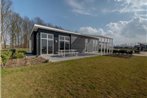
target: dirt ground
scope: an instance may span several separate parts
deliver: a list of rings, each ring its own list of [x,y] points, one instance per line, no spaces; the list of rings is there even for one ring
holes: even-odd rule
[[[49,61],[41,57],[24,57],[26,58],[16,59],[10,59],[5,66],[8,67],[22,66],[25,66],[38,64],[44,63]]]

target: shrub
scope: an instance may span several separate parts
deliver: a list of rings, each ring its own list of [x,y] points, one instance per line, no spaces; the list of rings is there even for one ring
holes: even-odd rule
[[[19,53],[24,53],[25,55],[26,51],[24,50],[18,50]]]
[[[12,56],[11,56],[13,59],[22,58],[25,56],[26,50],[20,49],[10,49],[11,53],[12,51]]]
[[[133,50],[125,49],[114,49],[113,52],[113,54],[121,54],[124,55],[122,54],[132,55],[133,54]]]
[[[23,58],[25,56],[24,53],[19,52],[15,52],[15,54],[13,56],[14,59],[21,58]]]
[[[2,52],[1,56],[3,65],[5,65],[8,61],[10,58],[12,54],[12,52],[10,51],[6,51]]]
[[[11,57],[13,58],[15,53],[16,53],[16,49],[10,49],[10,50],[12,53]]]
[[[23,58],[25,56],[24,53],[19,53],[18,51],[17,56],[17,58]]]

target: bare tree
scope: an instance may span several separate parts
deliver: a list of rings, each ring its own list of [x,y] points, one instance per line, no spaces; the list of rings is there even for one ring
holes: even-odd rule
[[[39,17],[35,17],[33,20],[34,23],[42,25],[48,25]]]
[[[15,13],[11,13],[11,23],[10,32],[10,36],[11,42],[10,40],[11,48],[15,48],[16,42],[16,29],[17,23],[16,25],[17,19],[17,14]]]
[[[19,14],[15,14],[16,20],[15,27],[16,41],[17,41],[15,45],[18,47],[20,46],[20,44],[21,38],[20,40],[21,34],[21,27],[23,22],[21,16],[20,18]]]
[[[29,46],[29,39],[33,25],[34,24],[36,23],[37,24],[48,26],[54,27],[57,28],[62,29],[64,28],[54,25],[53,25],[49,23],[44,22],[44,20],[43,20],[39,17],[37,17],[32,20],[31,20],[27,17],[22,18],[19,14],[12,11],[11,8],[12,2],[9,0],[1,0],[1,6],[2,4],[1,11],[1,32],[2,30],[1,37],[1,41],[4,45],[4,48],[6,48],[7,43],[9,37],[10,39],[10,44],[11,48],[21,47],[24,48],[28,48]]]
[[[6,48],[6,45],[8,36],[7,32],[8,34],[9,30],[8,28],[10,27],[10,19],[9,21],[10,15],[12,2],[9,0],[1,0],[1,6],[2,4],[1,9],[1,32],[2,30],[1,35],[1,41],[4,45],[4,48]]]
[[[24,41],[23,44],[24,42],[23,47],[28,48],[29,46],[29,39],[31,32],[31,31],[33,27],[33,23],[34,25],[33,21],[31,21],[28,17],[24,17],[23,20],[23,27],[22,25],[23,29],[23,34],[24,32],[23,37],[24,40],[22,41]]]

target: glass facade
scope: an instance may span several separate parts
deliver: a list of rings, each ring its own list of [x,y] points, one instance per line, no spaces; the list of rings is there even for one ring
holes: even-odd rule
[[[99,48],[99,40],[93,39],[85,39],[85,52],[98,52]]]

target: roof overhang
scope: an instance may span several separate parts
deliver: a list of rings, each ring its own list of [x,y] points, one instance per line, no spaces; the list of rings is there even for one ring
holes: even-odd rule
[[[31,36],[33,32],[39,30],[37,29],[42,29],[49,30],[62,33],[70,34],[80,36],[92,38],[96,39],[101,38],[105,38],[112,39],[112,38],[99,35],[87,35],[78,33],[65,30],[55,28],[41,25],[36,24],[35,23],[31,32]]]

